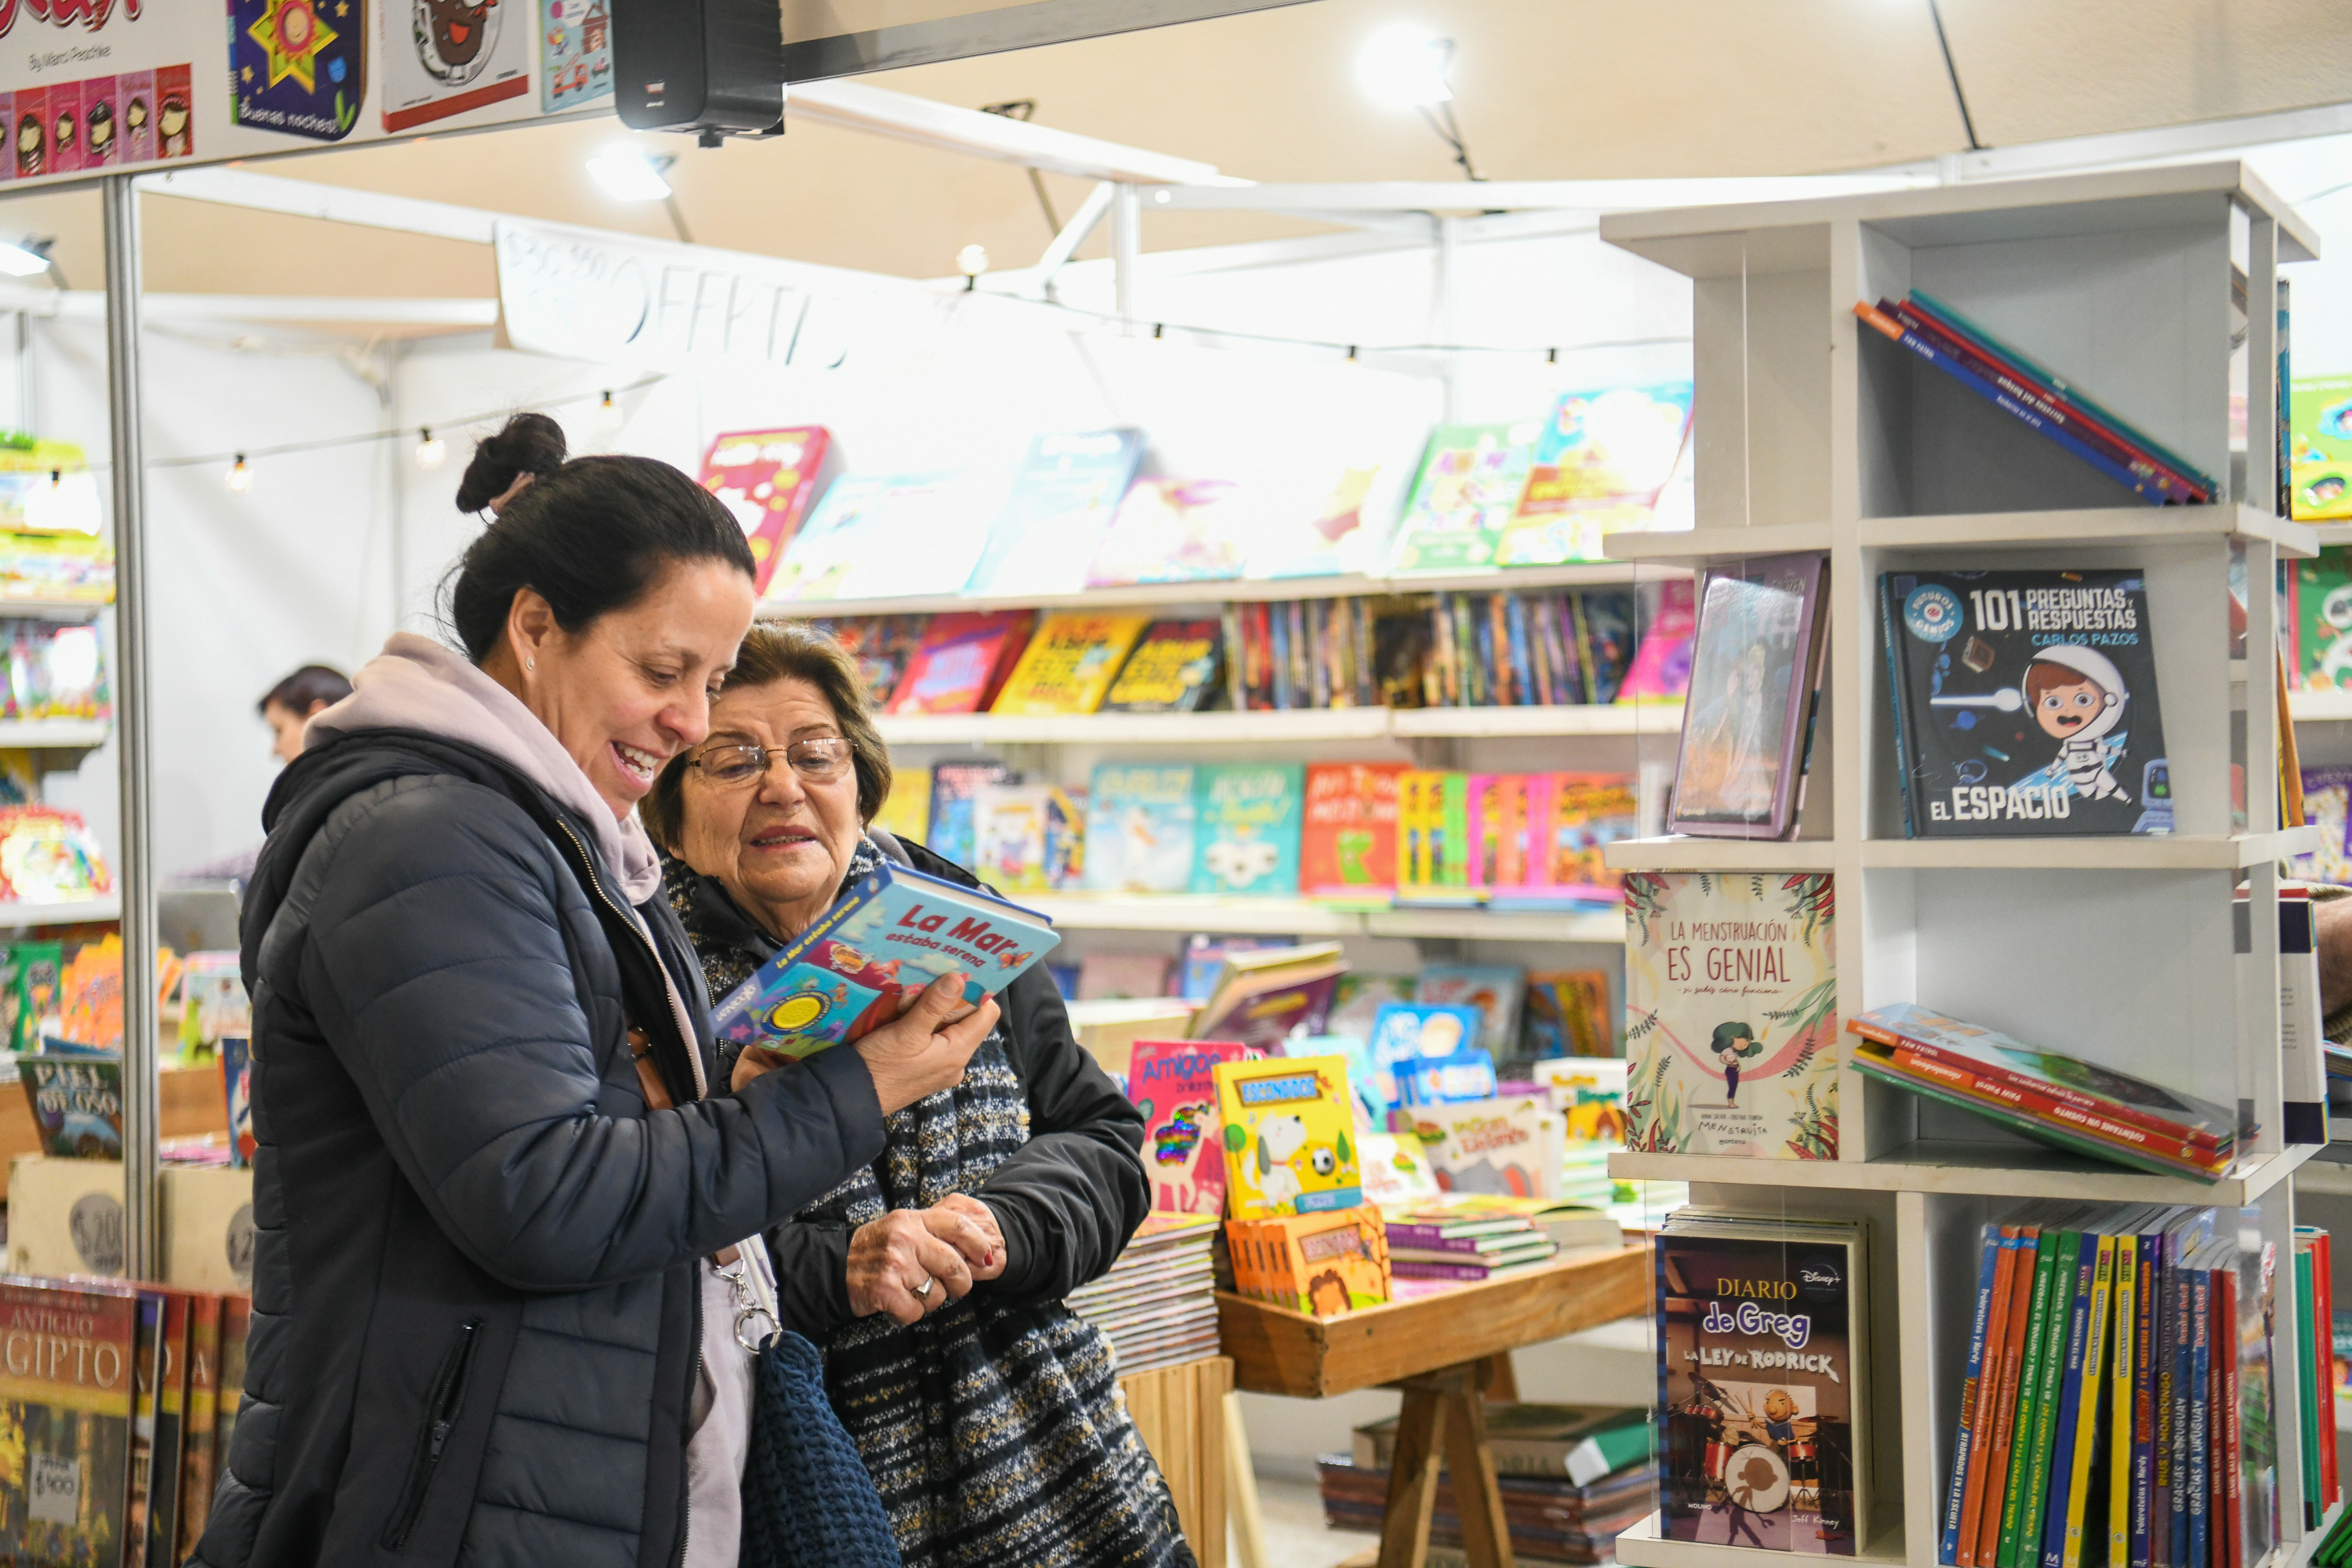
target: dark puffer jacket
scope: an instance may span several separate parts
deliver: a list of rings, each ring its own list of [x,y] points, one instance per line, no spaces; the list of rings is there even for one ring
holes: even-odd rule
[[[586,826],[488,752],[422,734],[375,730],[335,739],[288,767],[264,815],[271,832],[245,908],[243,969],[253,1000],[256,1274],[246,1401],[196,1568],[304,1568],[374,1563],[657,1568],[681,1561],[687,1540],[686,1421],[700,1334],[697,1259],[786,1216],[880,1153],[884,1128],[871,1078],[855,1052],[826,1053],[798,1072],[767,1074],[739,1095],[695,1102],[689,1049],[711,1068],[707,999],[675,918],[658,896],[639,907],[655,944],[631,923]],[[629,1023],[647,1029],[677,1110],[649,1112],[625,1041]],[[678,1037],[656,952],[694,1013],[698,1039]]]

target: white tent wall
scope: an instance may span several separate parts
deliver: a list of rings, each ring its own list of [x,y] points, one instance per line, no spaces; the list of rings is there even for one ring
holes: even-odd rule
[[[369,431],[383,419],[377,392],[345,362],[357,345],[320,344],[316,351],[251,353],[152,329],[144,335],[148,480],[156,868],[163,876],[260,841],[260,808],[277,769],[255,701],[295,666],[318,660],[347,668],[380,643],[390,622],[387,449],[379,444],[256,459],[254,486],[242,496],[228,491],[224,461],[165,467],[172,458]],[[35,321],[32,425],[43,435],[78,442],[101,465],[109,447],[103,327],[95,321]],[[110,854],[121,844],[115,742],[85,755],[78,771],[49,773],[45,798],[84,814]]]

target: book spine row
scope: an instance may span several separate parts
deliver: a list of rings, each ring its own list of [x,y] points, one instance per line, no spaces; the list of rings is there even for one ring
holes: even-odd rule
[[[2274,1246],[2240,1234],[2236,1215],[2188,1207],[2043,1205],[1981,1228],[1976,1300],[1939,1532],[1938,1561],[1958,1568],[2243,1568],[2264,1560],[2277,1538],[2269,1468],[2277,1451],[2276,1399],[2283,1393],[2300,1407],[2306,1530],[2338,1502],[2332,1413],[2334,1363],[2328,1343],[2327,1233],[2298,1226],[2289,1264],[2279,1268]],[[2294,1292],[2299,1331],[2292,1344],[2278,1336],[2275,1293]]]

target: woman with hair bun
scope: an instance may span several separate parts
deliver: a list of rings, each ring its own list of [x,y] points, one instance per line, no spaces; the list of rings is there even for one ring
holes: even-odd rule
[[[457,509],[472,514],[488,509],[495,518],[536,479],[557,472],[567,460],[567,441],[560,424],[544,413],[526,412],[513,416],[500,430],[480,441],[462,478],[457,495]]]
[[[761,1236],[882,1153],[886,1116],[960,1081],[999,1008],[963,1005],[961,975],[944,976],[898,1019],[853,1046],[728,1089],[719,1079],[703,981],[635,809],[666,763],[708,736],[709,703],[751,621],[753,564],[740,525],[687,474],[643,457],[549,458],[550,420],[524,415],[482,445],[459,499],[497,511],[449,577],[446,606],[459,649],[403,633],[356,675],[353,694],[317,716],[264,811],[269,834],[244,905],[243,974],[253,1001],[255,1289],[245,1407],[192,1568],[298,1568],[365,1562],[736,1568],[753,1354],[774,1317]],[[961,1255],[942,1243],[926,1259],[949,1296],[971,1289]]]

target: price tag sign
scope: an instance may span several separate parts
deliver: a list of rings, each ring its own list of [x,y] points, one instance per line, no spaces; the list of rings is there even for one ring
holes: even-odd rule
[[[28,1517],[34,1522],[70,1527],[79,1521],[82,1481],[80,1460],[75,1457],[38,1453],[28,1456],[26,1489]]]

